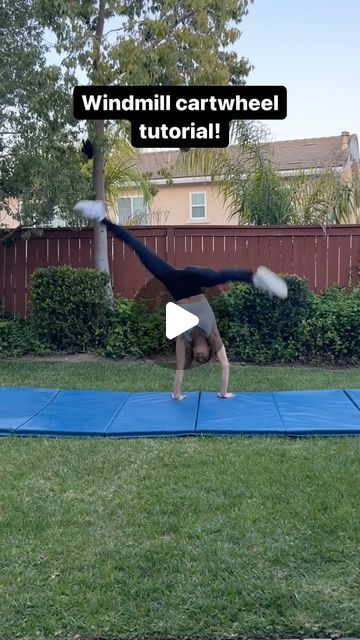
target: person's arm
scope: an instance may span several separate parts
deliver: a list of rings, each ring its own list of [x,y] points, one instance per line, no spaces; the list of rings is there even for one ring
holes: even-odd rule
[[[186,361],[186,347],[185,338],[182,334],[176,338],[176,369],[173,388],[172,399],[177,400],[181,400],[185,398],[185,396],[181,394],[181,389],[183,380],[184,372]]]
[[[217,352],[217,357],[220,363],[221,367],[221,377],[220,390],[218,394],[219,398],[230,398],[234,397],[234,394],[228,392],[229,372],[229,363],[226,351],[224,344],[218,353]]]
[[[216,355],[220,364],[221,368],[221,374],[220,389],[217,395],[221,398],[230,398],[234,397],[234,394],[228,393],[229,371],[229,363],[225,347],[223,343],[216,324],[215,322],[210,335],[208,338],[213,351]]]

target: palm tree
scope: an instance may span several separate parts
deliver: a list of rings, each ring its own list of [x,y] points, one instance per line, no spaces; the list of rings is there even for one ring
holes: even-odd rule
[[[240,181],[240,185],[236,189],[236,198],[232,205],[232,211],[230,217],[236,218],[239,223],[243,223],[257,225],[268,225],[287,224],[291,223],[291,195],[282,182],[271,163],[259,154],[257,160],[251,170],[249,177]]]
[[[210,175],[214,186],[222,197],[229,219],[236,219],[239,224],[317,224],[342,223],[349,220],[351,215],[359,220],[360,196],[360,178],[355,176],[352,182],[345,182],[343,178],[330,167],[319,170],[315,166],[310,174],[302,172],[286,181],[277,174],[269,156],[269,147],[264,145],[264,129],[260,130],[256,127],[235,123],[236,144],[226,149],[195,149],[179,155],[178,166],[189,174]]]
[[[294,224],[342,224],[352,218],[359,221],[360,195],[360,179],[355,175],[351,181],[347,181],[338,173],[333,171],[331,167],[320,170],[314,167],[310,175],[301,172],[289,181],[289,191],[291,198],[292,219]]]
[[[139,161],[139,153],[130,143],[125,137],[116,137],[111,141],[109,151],[105,155],[105,163],[104,167],[105,181],[105,199],[108,206],[109,216],[116,223],[114,214],[117,210],[117,204],[119,196],[127,192],[131,188],[136,188],[142,193],[145,205],[150,204],[156,192],[153,186],[147,177],[138,169]]]
[[[289,218],[289,197],[271,164],[264,156],[261,144],[268,135],[267,131],[258,125],[239,121],[233,123],[230,135],[235,144],[226,149],[194,149],[179,155],[178,165],[181,170],[196,175],[210,175],[213,184],[222,197],[229,218],[236,218],[239,224],[278,224],[288,222]]]

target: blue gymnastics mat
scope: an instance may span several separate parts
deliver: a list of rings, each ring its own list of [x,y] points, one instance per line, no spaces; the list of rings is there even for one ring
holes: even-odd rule
[[[279,436],[360,435],[360,389],[307,391],[288,391],[268,393],[250,392],[240,392],[232,400],[220,400],[214,392],[189,392],[185,400],[178,402],[171,400],[169,393],[95,391],[0,387],[0,435],[40,435],[56,437],[76,436],[121,437],[146,437],[200,435],[272,435]]]

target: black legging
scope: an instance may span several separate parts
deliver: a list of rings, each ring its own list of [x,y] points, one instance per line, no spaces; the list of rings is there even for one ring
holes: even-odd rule
[[[202,287],[210,287],[232,281],[238,281],[252,283],[253,271],[231,270],[225,270],[217,271],[206,268],[189,266],[184,269],[177,269],[173,267],[146,247],[146,246],[121,226],[113,223],[106,218],[101,221],[113,232],[113,234],[134,250],[138,257],[149,272],[166,286],[174,300],[181,300],[192,296],[202,294]]]

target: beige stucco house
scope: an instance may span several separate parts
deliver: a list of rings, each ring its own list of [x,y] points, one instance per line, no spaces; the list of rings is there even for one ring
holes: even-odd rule
[[[118,211],[113,213],[121,223],[139,223],[147,221],[153,224],[184,225],[191,224],[217,225],[234,224],[234,219],[230,220],[222,198],[211,182],[211,176],[186,173],[176,168],[176,162],[180,152],[177,150],[141,153],[140,167],[143,172],[151,175],[151,182],[159,189],[150,208],[150,216],[145,214],[146,210],[141,194],[133,189],[122,195],[118,201]],[[338,136],[273,142],[266,145],[266,150],[279,174],[285,178],[300,172],[312,174],[329,168],[340,173],[344,180],[351,182],[355,173],[359,173],[360,168],[358,139],[357,135],[344,132]],[[234,153],[237,147],[229,147],[229,153]],[[166,175],[172,175],[171,185]]]
[[[10,198],[6,203],[6,207],[2,208],[0,201],[0,229],[12,229],[16,228],[19,224],[18,220],[21,213],[21,201],[14,198]],[[54,216],[51,226],[55,228],[58,227],[65,226],[64,222],[60,216]]]
[[[10,199],[7,203],[6,208],[2,208],[0,201],[0,228],[11,229],[19,225],[15,216],[18,216],[20,204],[18,200],[14,199]],[[13,214],[13,218],[11,214]]]
[[[116,209],[110,211],[111,218],[124,224],[157,224],[180,225],[194,224],[217,225],[234,224],[234,219],[230,220],[222,198],[212,184],[210,176],[187,173],[176,168],[176,161],[180,152],[176,149],[167,151],[147,152],[140,153],[139,167],[143,173],[150,175],[151,181],[158,190],[150,207],[146,208],[141,192],[131,189],[119,196]],[[338,136],[282,141],[265,144],[266,150],[276,169],[284,179],[301,171],[312,173],[330,168],[340,173],[344,180],[351,182],[355,174],[360,172],[359,147],[357,135],[344,132]],[[17,227],[17,222],[0,210],[0,227]],[[228,147],[228,153],[237,153],[236,147]],[[61,220],[55,219],[52,226],[61,226]],[[12,205],[15,209],[19,204],[14,201]],[[171,185],[167,177],[171,175]]]

